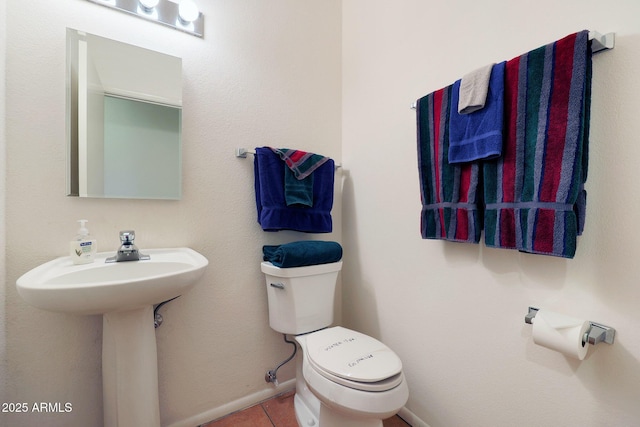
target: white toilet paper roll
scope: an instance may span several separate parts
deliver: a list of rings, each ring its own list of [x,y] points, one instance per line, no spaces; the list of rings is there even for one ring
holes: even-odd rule
[[[583,344],[583,337],[590,327],[590,323],[584,320],[540,309],[533,319],[533,329],[532,334],[534,343],[562,353],[568,356],[583,360],[587,353],[589,345],[588,343]]]

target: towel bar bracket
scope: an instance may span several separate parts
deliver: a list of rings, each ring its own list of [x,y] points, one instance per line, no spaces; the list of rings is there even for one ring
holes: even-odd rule
[[[615,329],[611,327],[594,322],[589,321],[590,326],[583,339],[583,343],[588,343],[594,345],[602,342],[613,345],[615,337]],[[528,313],[525,317],[525,323],[529,324],[533,324],[533,320],[540,309],[533,307],[528,307]]]
[[[590,31],[589,38],[592,42],[592,53],[596,53],[605,50],[613,49],[615,45],[615,33],[611,32],[612,33],[601,34],[596,31]]]
[[[236,148],[236,152],[235,153],[236,157],[245,158],[247,157],[247,155],[249,152],[250,151],[245,148]]]

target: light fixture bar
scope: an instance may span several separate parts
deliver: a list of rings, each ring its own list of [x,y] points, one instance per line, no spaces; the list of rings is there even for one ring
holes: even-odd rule
[[[87,0],[87,1],[124,12],[145,19],[152,21],[195,36],[202,38],[204,37],[204,15],[200,12],[194,21],[186,22],[180,17],[178,4],[168,0],[159,0],[158,5],[150,9],[143,6],[139,0]]]

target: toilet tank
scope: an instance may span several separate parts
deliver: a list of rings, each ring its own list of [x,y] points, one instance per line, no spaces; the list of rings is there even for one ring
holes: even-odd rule
[[[339,262],[309,266],[289,268],[279,268],[268,262],[261,263],[261,270],[265,274],[268,297],[269,315],[270,328],[282,333],[296,335],[317,330],[332,325],[334,313],[334,298],[338,275],[343,262]]]

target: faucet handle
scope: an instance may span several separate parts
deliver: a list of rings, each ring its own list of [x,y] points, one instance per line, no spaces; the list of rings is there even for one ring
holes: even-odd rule
[[[135,238],[135,231],[133,230],[122,230],[124,231],[120,231],[120,239],[123,244],[130,244],[134,242]]]

